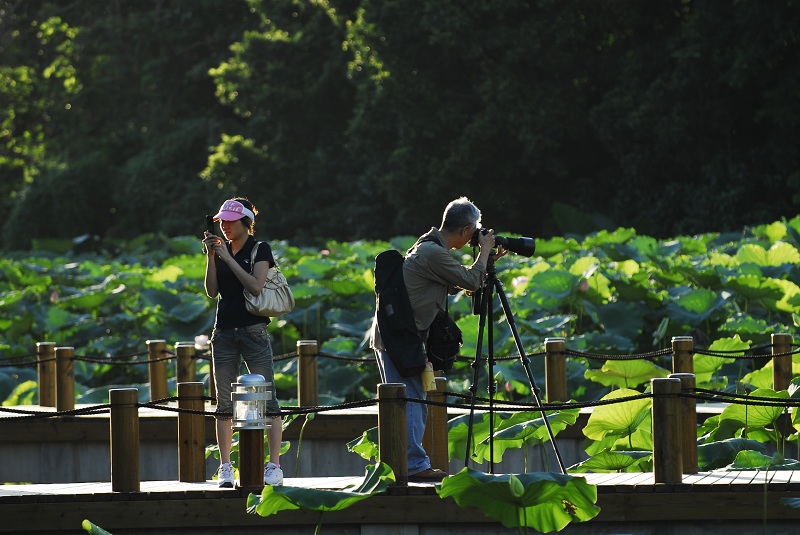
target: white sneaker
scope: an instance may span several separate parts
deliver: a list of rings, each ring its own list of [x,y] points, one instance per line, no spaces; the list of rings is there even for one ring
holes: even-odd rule
[[[265,485],[276,486],[283,485],[283,472],[281,468],[277,465],[269,461],[265,466],[264,471],[264,481]]]
[[[225,463],[220,466],[218,473],[218,488],[233,488],[234,484],[234,471],[233,467],[231,463]]]

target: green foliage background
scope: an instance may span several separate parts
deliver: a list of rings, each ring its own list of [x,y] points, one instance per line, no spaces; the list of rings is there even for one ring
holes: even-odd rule
[[[263,210],[258,229],[268,229],[269,237],[303,245],[420,234],[439,220],[443,206],[456,195],[468,195],[483,209],[486,224],[505,231],[541,238],[631,227],[656,238],[718,230],[726,232],[796,214],[800,181],[797,139],[800,9],[794,1],[695,2],[690,0],[598,2],[542,0],[176,0],[96,1],[0,0],[0,218],[4,250],[31,249],[35,240],[85,235],[131,239],[147,231],[173,236],[196,235],[203,230],[203,217],[229,196],[245,194]]]
[[[669,347],[673,336],[693,335],[697,346],[717,351],[742,351],[769,343],[771,333],[796,333],[800,311],[800,217],[752,227],[737,234],[710,233],[659,240],[627,228],[593,233],[581,238],[555,238],[537,241],[537,254],[529,258],[508,254],[496,267],[527,354],[540,352],[547,337],[565,337],[569,349],[600,355],[640,353]],[[90,240],[96,252],[81,252],[85,241],[48,242],[48,248],[68,252],[16,252],[0,259],[0,363],[34,353],[37,341],[75,347],[76,355],[103,358],[143,353],[147,339],[165,339],[169,345],[211,333],[214,301],[205,297],[202,285],[204,262],[198,238],[171,238],[149,234],[130,241]],[[405,251],[415,239],[408,236],[386,241],[329,242],[321,249],[274,242],[272,246],[297,298],[296,310],[270,323],[276,356],[294,351],[298,340],[319,340],[321,352],[332,356],[363,357],[365,362],[350,363],[328,358],[320,359],[320,391],[326,403],[374,398],[378,374],[367,340],[374,310],[374,256],[390,247]],[[568,389],[573,399],[597,399],[613,388],[635,388],[671,367],[667,356],[650,362],[607,362],[579,357],[568,359]],[[499,359],[491,372],[500,386],[498,396],[512,400],[530,396],[530,387],[498,299],[494,299],[494,356]],[[739,383],[756,387],[770,387],[771,377],[762,361],[694,356],[699,387],[736,390]],[[461,293],[453,298],[449,309],[464,333],[463,356],[448,375],[448,390],[466,392],[474,379],[470,362],[477,355],[478,321],[468,297]],[[146,367],[77,362],[78,393],[87,401],[106,394],[109,385],[146,382]],[[0,367],[0,399],[10,398],[14,404],[35,402],[35,370],[24,366]],[[281,400],[288,402],[297,395],[293,359],[284,360],[276,380]],[[538,383],[543,384],[544,359],[534,358],[531,366]],[[469,250],[453,252],[464,262],[472,261]],[[482,369],[479,383],[486,385],[486,371]]]

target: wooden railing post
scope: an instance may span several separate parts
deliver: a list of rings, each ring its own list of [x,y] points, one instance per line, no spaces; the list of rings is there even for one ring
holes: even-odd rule
[[[773,390],[779,391],[788,389],[792,379],[792,335],[783,333],[774,333],[771,335],[772,345],[772,354],[777,355],[772,357],[773,366]]]
[[[682,479],[682,468],[680,399],[681,381],[676,378],[655,378],[651,380],[653,397],[652,412],[653,462],[655,483],[664,483],[671,484],[680,483]]]
[[[545,373],[546,401],[549,403],[567,401],[566,363],[565,346],[565,338],[545,338]]]
[[[176,358],[176,379],[177,383],[190,383],[195,381],[196,375],[196,363],[195,358],[196,350],[193,342],[178,342],[175,344]]]
[[[318,361],[317,356],[318,348],[318,344],[316,340],[298,340],[296,345],[298,354],[298,360],[297,364],[298,374],[298,406],[317,406],[319,402],[318,381]]]
[[[406,386],[401,383],[380,383],[378,387],[378,424],[379,446],[379,460],[389,465],[394,473],[397,486],[408,486],[407,435],[406,402],[402,400],[406,395]]]
[[[110,425],[111,483],[113,492],[138,492],[140,488],[140,470],[138,400],[138,391],[134,388],[108,390],[111,408]]]
[[[55,343],[51,342],[37,342],[38,396],[39,400],[38,405],[44,407],[56,407],[56,379],[57,375],[55,357]]]
[[[55,347],[56,365],[56,410],[60,412],[73,410],[75,407],[75,386],[74,363],[74,347]]]
[[[694,374],[682,373],[677,374],[672,374],[668,377],[680,379],[681,385],[681,396],[680,400],[681,424],[681,449],[683,453],[682,458],[682,470],[683,474],[698,474],[697,424],[696,399],[689,394],[695,394],[696,382],[696,377]]]
[[[204,406],[203,395],[205,386],[200,382],[182,382],[177,384],[178,402],[179,409],[198,411],[198,413],[178,412],[178,455],[179,459],[178,472],[178,480],[182,482],[202,482],[206,480],[205,473],[205,417],[202,413]]]
[[[149,363],[150,401],[154,401],[168,397],[167,380],[167,373],[166,360],[163,360],[166,355],[166,340],[147,340]]]
[[[264,486],[264,429],[239,429],[239,472],[240,478],[239,487],[246,490],[254,492],[259,492]]]
[[[694,340],[692,336],[676,336],[672,338],[672,349],[673,353],[672,368],[672,373],[694,373],[693,366]]]
[[[443,405],[429,405],[425,431],[423,437],[423,446],[430,459],[431,467],[449,472],[448,445],[447,407]],[[447,378],[443,377],[435,377],[436,390],[427,393],[429,400],[436,403],[446,403]]]

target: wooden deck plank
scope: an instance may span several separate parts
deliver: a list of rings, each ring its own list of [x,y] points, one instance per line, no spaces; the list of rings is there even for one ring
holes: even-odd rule
[[[64,530],[58,522],[66,522],[75,531],[82,518],[89,518],[107,529],[125,526],[149,527],[156,531],[170,527],[201,526],[205,529],[224,517],[227,526],[263,526],[314,525],[318,518],[318,513],[299,511],[283,512],[276,516],[266,518],[245,514],[246,489],[219,489],[213,479],[201,482],[153,481],[141,482],[139,493],[113,493],[109,482],[23,485],[0,485],[0,514],[11,515],[13,524],[4,525],[3,529],[23,526],[27,529]],[[779,500],[784,497],[800,497],[800,481],[791,482],[798,473],[772,474],[773,481],[790,489],[768,486],[766,493],[759,479],[765,473],[720,471],[687,475],[679,485],[653,485],[654,473],[580,474],[591,484],[598,484],[599,522],[669,522],[675,520],[677,512],[683,521],[710,521],[714,519],[760,521],[767,501],[769,519],[800,521],[800,511],[780,505]],[[408,510],[414,510],[414,521],[422,523],[453,523],[456,531],[463,525],[494,522],[476,509],[459,509],[451,499],[441,500],[432,484],[415,484],[407,488],[395,487],[390,491],[339,513],[326,514],[326,523],[386,524],[407,522]],[[285,478],[286,485],[309,488],[339,488],[361,481],[361,476],[322,478]],[[742,499],[742,491],[758,497]]]

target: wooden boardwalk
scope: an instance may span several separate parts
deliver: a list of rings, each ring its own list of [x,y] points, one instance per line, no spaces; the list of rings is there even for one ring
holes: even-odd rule
[[[15,533],[85,533],[79,528],[84,518],[112,532],[116,529],[129,533],[167,530],[171,533],[213,533],[221,528],[238,529],[237,533],[254,533],[265,526],[295,526],[299,533],[309,533],[319,519],[319,512],[285,511],[267,518],[245,512],[248,491],[242,489],[219,489],[214,481],[187,483],[172,481],[143,481],[137,493],[114,493],[109,482],[60,484],[0,485],[0,530]],[[624,524],[633,523],[663,524],[674,522],[740,522],[761,525],[765,510],[771,525],[800,523],[800,511],[781,504],[780,498],[800,498],[800,472],[714,471],[685,476],[679,485],[654,484],[653,473],[585,474],[587,481],[597,486],[601,513],[590,522],[573,526],[614,526],[617,533]],[[476,509],[460,509],[452,499],[442,500],[436,493],[433,484],[412,484],[407,487],[394,487],[385,493],[371,497],[343,511],[325,513],[324,524],[381,526],[412,523],[417,525],[484,526],[488,532],[506,529]],[[286,486],[327,489],[339,488],[361,481],[361,476],[315,478],[286,478]]]

